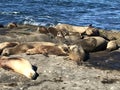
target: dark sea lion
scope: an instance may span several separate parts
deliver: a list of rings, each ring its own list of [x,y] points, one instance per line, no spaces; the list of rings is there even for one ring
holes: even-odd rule
[[[58,30],[56,28],[52,27],[48,27],[47,29],[49,34],[50,33],[54,35],[55,38],[57,36]]]

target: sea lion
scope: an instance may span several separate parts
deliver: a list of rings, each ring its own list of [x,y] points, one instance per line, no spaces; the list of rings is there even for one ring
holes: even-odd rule
[[[12,28],[18,27],[16,22],[11,22],[13,23],[9,23],[7,26],[7,28],[13,29]]]
[[[36,79],[37,75],[37,74],[33,69],[32,65],[31,64],[28,60],[22,58],[16,57],[0,57],[0,67],[4,69],[11,70],[15,72],[23,75],[30,79]]]
[[[39,26],[36,31],[37,32],[46,34],[49,33],[46,27],[44,26]]]
[[[43,54],[48,53],[51,54],[60,55],[64,54],[63,55],[67,53],[64,52],[64,48],[61,47],[61,46],[54,44],[56,43],[46,42],[29,42],[25,43],[22,43],[18,45],[14,46],[16,47],[6,48],[4,49],[1,55],[6,55],[4,56],[9,55],[18,54],[22,53],[31,54],[39,54],[37,53]]]
[[[86,30],[85,33],[85,34],[89,36],[99,36],[99,30],[98,29],[93,27],[91,23]]]
[[[103,38],[98,36],[92,36],[90,37],[86,37],[86,38],[74,41],[73,44],[80,45],[81,45],[86,52],[93,52],[98,51],[105,50],[107,45],[107,41]]]
[[[82,39],[83,37],[80,33],[76,32],[70,32],[68,36],[67,34],[65,37],[66,42],[69,42],[70,45],[71,43]]]
[[[29,49],[34,47],[32,45],[20,44],[18,45],[17,45],[14,47],[6,48],[2,51],[1,55],[6,56],[7,56],[11,55],[16,54],[24,53]]]
[[[26,54],[30,55],[33,54],[31,55],[36,54],[42,54],[48,56],[49,53],[51,55],[52,54],[53,55],[64,56],[68,54],[64,51],[64,47],[62,47],[58,45],[39,45],[39,46],[32,49],[28,49],[26,52]]]
[[[56,28],[52,27],[48,27],[47,29],[49,33],[53,34],[55,38],[57,36],[58,30]]]
[[[85,60],[86,56],[86,54],[82,47],[83,46],[78,45],[80,46],[76,45],[70,45],[69,48],[69,53],[68,54],[70,59],[77,62],[78,66],[79,65]]]
[[[13,47],[19,44],[19,42],[2,42],[4,43],[0,43],[0,52],[1,54],[2,50],[9,47]]]
[[[114,40],[110,41],[107,43],[106,51],[107,50],[108,51],[112,51],[118,49],[119,48],[117,42]]]
[[[94,38],[96,41],[96,45],[94,50],[92,51],[98,51],[105,50],[107,46],[108,41],[102,37],[98,36],[92,36],[89,38]]]
[[[84,34],[86,30],[88,27],[89,26],[84,27],[71,25],[67,24],[58,24],[54,27],[58,30],[66,30],[72,32],[78,32],[82,34]]]

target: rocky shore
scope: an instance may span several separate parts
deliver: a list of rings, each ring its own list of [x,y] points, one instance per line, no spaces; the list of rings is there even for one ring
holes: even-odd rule
[[[36,80],[32,80],[28,79],[24,76],[21,75],[14,72],[8,71],[1,68],[0,71],[0,90],[119,90],[120,88],[120,59],[119,61],[120,55],[120,49],[119,49],[109,52],[104,51],[92,52],[90,54],[90,58],[83,64],[79,66],[73,61],[67,59],[66,56],[62,56],[50,55],[47,57],[41,54],[31,55],[22,54],[16,55],[12,55],[9,57],[13,56],[22,57],[29,60],[32,64],[32,65],[36,67],[36,71],[39,75]],[[36,32],[38,26],[26,25],[17,25],[19,26],[11,29],[10,29],[6,27],[2,28],[0,28],[0,42],[12,41],[23,42],[46,41],[57,42],[56,40],[52,39],[51,40],[51,36],[43,34]],[[116,31],[113,31],[99,30],[101,35],[108,38],[108,39],[112,39],[115,38],[117,42],[117,43],[120,47],[120,32]]]

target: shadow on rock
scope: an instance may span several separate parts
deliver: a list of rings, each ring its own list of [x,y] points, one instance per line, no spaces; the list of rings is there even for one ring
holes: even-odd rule
[[[120,70],[120,59],[119,61],[120,57],[120,52],[116,51],[110,52],[105,51],[102,51],[98,52],[90,53],[90,58],[85,65],[89,67],[93,67],[105,70]]]

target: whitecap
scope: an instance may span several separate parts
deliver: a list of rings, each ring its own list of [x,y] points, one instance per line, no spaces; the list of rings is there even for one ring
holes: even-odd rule
[[[20,12],[14,11],[12,12],[1,12],[0,14],[5,15],[15,15],[20,14]]]

